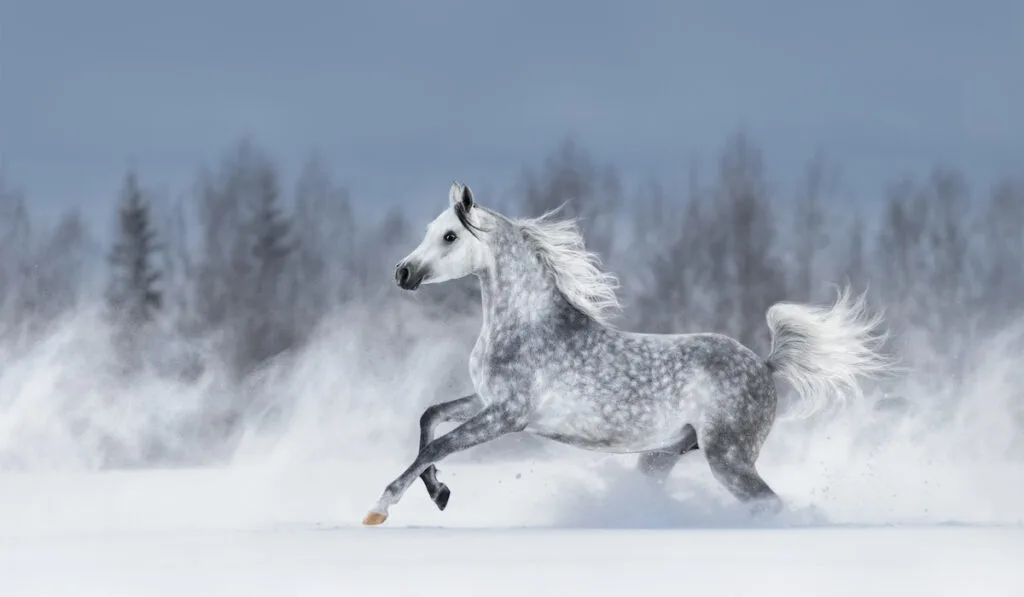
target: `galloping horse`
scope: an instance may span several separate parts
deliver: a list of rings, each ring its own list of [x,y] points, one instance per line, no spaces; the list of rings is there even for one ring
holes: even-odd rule
[[[621,331],[610,325],[609,318],[619,307],[616,276],[602,271],[597,256],[587,251],[575,220],[552,218],[552,211],[534,219],[513,219],[477,204],[470,188],[455,181],[450,189],[449,206],[428,225],[422,243],[395,267],[396,283],[407,291],[475,274],[481,283],[482,327],[468,363],[475,394],[428,407],[420,419],[419,451],[413,463],[388,486],[362,523],[378,525],[419,476],[437,507],[444,511],[450,496],[449,488],[438,480],[434,464],[452,454],[511,433],[526,432],[585,449],[615,453],[639,453],[642,470],[665,475],[683,453],[699,448],[716,478],[737,498],[760,512],[781,510],[781,500],[757,472],[755,463],[777,415],[776,375],[797,390],[808,415],[830,404],[861,395],[857,377],[873,377],[891,364],[879,352],[886,335],[878,330],[882,317],[866,313],[863,294],[854,300],[845,289],[829,307],[784,303],[771,306],[766,315],[773,346],[765,359],[730,337],[713,333],[677,334],[644,334]],[[434,432],[440,422],[460,423],[454,430],[437,438]]]

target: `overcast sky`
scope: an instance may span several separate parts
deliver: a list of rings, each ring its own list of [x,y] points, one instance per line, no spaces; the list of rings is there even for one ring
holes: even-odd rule
[[[7,177],[40,205],[79,205],[106,209],[129,163],[136,164],[146,183],[174,191],[187,188],[200,164],[211,164],[244,133],[282,160],[290,177],[314,149],[362,201],[443,205],[449,180],[460,177],[480,192],[505,188],[524,164],[537,163],[565,134],[573,134],[599,158],[620,165],[628,176],[677,176],[690,155],[712,160],[727,136],[742,125],[765,150],[770,174],[791,177],[817,147],[826,150],[858,192],[875,192],[885,179],[944,160],[982,180],[1024,167],[1024,1],[870,0],[831,3],[812,0],[597,2],[592,0],[434,1],[180,0],[159,3],[134,0],[6,0],[0,4],[0,148]]]

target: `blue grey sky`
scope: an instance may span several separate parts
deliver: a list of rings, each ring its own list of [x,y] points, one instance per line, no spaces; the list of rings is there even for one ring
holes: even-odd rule
[[[315,150],[365,205],[442,206],[451,178],[468,181],[479,194],[507,189],[525,164],[536,164],[569,133],[599,159],[619,165],[629,182],[651,175],[682,180],[687,161],[696,155],[711,164],[728,135],[743,127],[764,150],[769,172],[781,185],[792,179],[814,151],[821,148],[841,169],[846,188],[862,197],[879,193],[886,180],[943,162],[960,166],[980,184],[1024,166],[1024,1],[868,0],[841,3],[806,0],[746,1],[475,1],[179,0],[159,3],[134,0],[7,0],[0,4],[0,146],[6,177],[41,208],[76,204],[95,214],[109,207],[128,164],[136,164],[145,183],[173,195],[188,188],[200,164],[211,165],[244,134],[281,160],[290,178]]]

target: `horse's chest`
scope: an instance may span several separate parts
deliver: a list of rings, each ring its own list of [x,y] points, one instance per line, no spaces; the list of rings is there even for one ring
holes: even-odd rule
[[[488,376],[486,364],[487,356],[487,350],[482,339],[479,338],[470,356],[469,363],[469,370],[472,383],[479,393],[483,379]]]

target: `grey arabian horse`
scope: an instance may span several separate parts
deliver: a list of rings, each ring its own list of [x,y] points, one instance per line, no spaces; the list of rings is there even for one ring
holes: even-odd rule
[[[754,464],[776,418],[777,396],[774,375],[786,381],[798,392],[806,415],[861,394],[857,377],[874,377],[890,365],[879,351],[886,335],[878,330],[882,316],[867,314],[862,296],[853,300],[845,289],[831,307],[782,303],[771,306],[765,314],[772,338],[771,353],[764,359],[732,338],[717,334],[641,334],[617,330],[608,320],[619,308],[616,277],[601,270],[599,258],[586,250],[575,221],[554,219],[551,212],[535,219],[512,219],[477,204],[469,187],[456,182],[450,188],[450,206],[428,225],[422,243],[395,267],[398,286],[407,290],[473,275],[480,279],[482,299],[482,327],[468,363],[475,394],[428,407],[420,419],[419,451],[413,463],[387,487],[362,523],[378,525],[419,476],[437,507],[444,511],[451,494],[438,479],[435,464],[450,455],[512,433],[525,432],[589,450],[640,454],[640,469],[653,476],[665,476],[684,452],[700,449],[716,479],[755,512],[777,512],[783,502],[758,473]],[[443,421],[460,424],[450,432],[435,438],[435,427]]]

